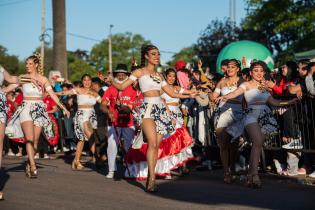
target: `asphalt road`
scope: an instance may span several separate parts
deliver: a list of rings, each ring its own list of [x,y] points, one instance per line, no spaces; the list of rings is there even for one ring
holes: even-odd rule
[[[172,180],[158,180],[159,191],[155,194],[149,194],[144,192],[144,182],[128,181],[123,179],[111,180],[105,178],[106,167],[96,172],[91,164],[87,163],[92,169],[85,171],[72,171],[70,168],[71,159],[68,157],[61,157],[55,160],[38,160],[39,176],[37,179],[29,179],[25,177],[24,170],[24,162],[20,159],[4,159],[3,164],[4,169],[1,173],[1,182],[5,196],[5,200],[0,202],[0,210],[30,209],[34,210],[67,209],[93,210],[102,209],[160,209],[197,209],[197,210],[208,209],[315,209],[315,186],[302,185],[293,180],[280,178],[269,176],[263,176],[263,189],[250,189],[245,187],[241,180],[230,185],[224,184],[222,180],[222,171],[218,170],[210,171],[192,171],[189,175],[182,177],[178,177]]]

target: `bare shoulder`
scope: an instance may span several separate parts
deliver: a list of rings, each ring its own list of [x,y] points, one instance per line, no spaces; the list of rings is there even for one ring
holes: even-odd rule
[[[38,75],[38,79],[41,83],[47,85],[45,84],[50,84],[50,83],[47,77],[46,77],[42,75]]]
[[[132,72],[132,76],[133,75],[138,78],[140,78],[143,74],[143,68],[139,68],[141,69],[137,69]]]
[[[224,77],[221,79],[220,80],[217,84],[218,89],[219,88],[223,88],[221,87],[224,86],[226,83],[226,78]]]

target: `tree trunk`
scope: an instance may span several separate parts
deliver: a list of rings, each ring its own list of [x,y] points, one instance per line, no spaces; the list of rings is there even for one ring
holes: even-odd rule
[[[67,63],[66,39],[66,28],[65,7],[65,0],[52,0],[53,18],[53,66],[54,70],[56,70],[60,71],[63,77],[67,79],[68,78]]]

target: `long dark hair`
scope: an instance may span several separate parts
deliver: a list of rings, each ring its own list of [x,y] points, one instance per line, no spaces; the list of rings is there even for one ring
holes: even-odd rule
[[[169,73],[174,73],[175,75],[175,81],[173,85],[178,85],[177,78],[176,70],[172,68],[168,68],[164,73],[164,77],[166,80],[167,75],[171,74]]]
[[[143,67],[145,66],[145,56],[150,50],[157,49],[157,50],[159,49],[155,46],[151,44],[144,44],[143,46],[142,44],[141,51],[141,62],[140,66]]]
[[[296,62],[292,61],[288,61],[284,64],[287,66],[288,72],[286,76],[285,77],[287,82],[289,82],[296,78],[297,76],[297,70],[298,66]],[[281,71],[282,73],[282,70]]]

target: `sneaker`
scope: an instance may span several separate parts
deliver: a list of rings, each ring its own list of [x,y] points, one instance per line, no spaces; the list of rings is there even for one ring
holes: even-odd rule
[[[167,177],[166,175],[164,179],[167,180],[172,180],[172,176],[171,175],[167,175]]]
[[[43,159],[49,159],[51,158],[47,155],[49,154],[44,154]]]
[[[287,144],[283,145],[282,146],[283,149],[303,149],[303,147],[302,143],[300,139],[293,139],[292,141]]]
[[[107,175],[106,174],[106,178],[110,179],[114,178],[114,171],[109,171]]]
[[[23,157],[23,154],[21,153],[17,153],[16,156],[19,157]]]
[[[63,152],[69,152],[70,151],[67,147],[63,147]]]
[[[37,154],[34,156],[34,159],[39,159],[39,153],[35,153]]]
[[[308,175],[309,177],[314,178],[315,178],[315,171],[312,172],[312,173]]]
[[[283,171],[283,169],[280,163],[277,159],[274,159],[273,162],[274,162],[274,166],[276,170],[277,174],[281,175]]]
[[[15,155],[11,150],[6,154],[9,156],[15,156]]]

